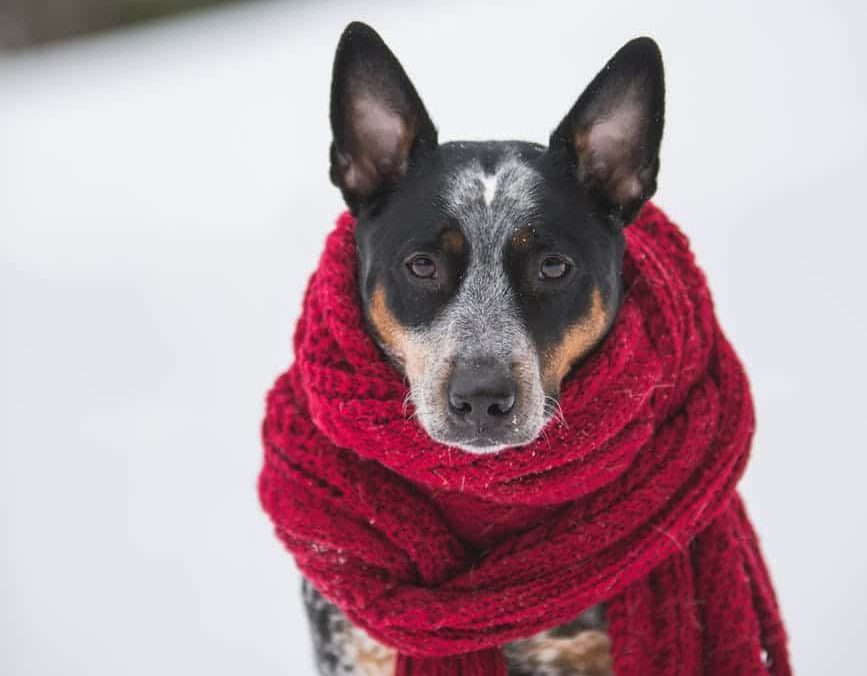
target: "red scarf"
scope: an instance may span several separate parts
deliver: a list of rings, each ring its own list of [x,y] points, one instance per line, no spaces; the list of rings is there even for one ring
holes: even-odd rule
[[[357,294],[354,219],[345,213],[328,239],[320,264],[309,285],[294,340],[296,361],[269,392],[263,431],[266,461],[258,484],[262,503],[304,575],[353,621],[380,642],[399,650],[397,673],[493,676],[506,673],[499,646],[569,621],[594,604],[606,602],[615,671],[619,676],[790,674],[784,630],[768,574],[735,486],[744,469],[755,423],[747,380],[738,359],[718,327],[704,276],[695,264],[685,236],[652,204],[626,230],[625,299],[617,321],[602,345],[562,386],[563,421],[553,421],[533,444],[480,457],[434,443],[407,413],[405,380],[384,358],[366,331]]]

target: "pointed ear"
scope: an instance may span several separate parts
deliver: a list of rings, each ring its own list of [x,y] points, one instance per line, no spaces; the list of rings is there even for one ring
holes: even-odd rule
[[[633,219],[644,202],[654,194],[659,164],[658,156],[664,121],[664,76],[661,55],[656,43],[650,38],[642,37],[631,41],[621,48],[592,81],[551,137],[550,146],[554,152],[565,152],[580,184],[600,199],[614,222],[625,225]]]
[[[366,201],[395,186],[408,170],[412,161],[437,145],[437,133],[415,89],[395,56],[372,28],[355,21],[347,26],[338,44],[333,70],[330,117],[333,135],[330,173],[332,182],[340,188],[347,204],[354,212]]]

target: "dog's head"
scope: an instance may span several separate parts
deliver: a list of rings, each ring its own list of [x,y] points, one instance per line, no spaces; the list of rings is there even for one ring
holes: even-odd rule
[[[663,68],[659,51],[652,39],[640,38],[625,44],[594,79],[550,137],[549,147],[524,142],[438,142],[437,132],[417,92],[394,55],[370,27],[354,22],[344,31],[335,57],[331,106],[331,176],[357,219],[358,276],[361,299],[370,328],[383,350],[405,374],[419,422],[433,439],[474,453],[488,452],[532,442],[555,411],[562,380],[604,337],[618,311],[622,293],[620,279],[624,242],[623,230],[655,190],[664,108]]]

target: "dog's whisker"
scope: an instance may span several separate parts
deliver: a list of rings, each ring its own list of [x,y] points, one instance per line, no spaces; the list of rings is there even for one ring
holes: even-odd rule
[[[556,420],[558,424],[567,426],[564,413],[563,414],[562,406],[557,398],[546,394],[543,408],[545,416]]]

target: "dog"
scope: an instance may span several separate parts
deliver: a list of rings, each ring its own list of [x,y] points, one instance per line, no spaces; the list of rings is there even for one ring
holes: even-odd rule
[[[350,23],[341,37],[334,60],[330,115],[332,133],[330,176],[356,219],[359,296],[371,335],[408,382],[410,399],[419,424],[433,440],[471,453],[484,454],[531,443],[557,413],[560,384],[599,345],[616,319],[623,295],[621,272],[625,245],[624,230],[655,191],[664,118],[664,76],[660,50],[651,38],[636,38],[622,47],[587,87],[551,135],[548,147],[523,141],[438,143],[437,131],[416,90],[398,60],[375,31],[364,23]],[[596,606],[564,625],[503,647],[511,676],[602,676],[613,672],[604,606]],[[318,671],[323,676],[388,676],[394,672],[395,652],[373,640],[305,581],[302,590],[312,628]]]

